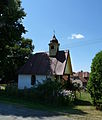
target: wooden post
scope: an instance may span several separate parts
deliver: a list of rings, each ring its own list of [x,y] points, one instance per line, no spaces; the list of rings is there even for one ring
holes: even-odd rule
[[[70,74],[68,74],[68,81],[70,81]]]
[[[67,90],[70,90],[70,86],[71,88],[70,83],[70,74],[68,74],[67,86]]]

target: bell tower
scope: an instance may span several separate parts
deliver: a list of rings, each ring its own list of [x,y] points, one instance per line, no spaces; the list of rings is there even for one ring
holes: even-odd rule
[[[52,57],[56,56],[56,55],[59,50],[59,45],[61,44],[59,44],[57,39],[56,38],[55,34],[54,34],[52,39],[51,40],[49,44],[49,56]]]

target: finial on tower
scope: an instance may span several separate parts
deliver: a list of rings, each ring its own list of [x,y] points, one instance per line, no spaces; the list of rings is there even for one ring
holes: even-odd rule
[[[55,30],[53,30],[53,36],[50,42],[54,42],[58,43],[58,41],[55,35]]]
[[[55,35],[55,30],[53,30],[53,34]]]

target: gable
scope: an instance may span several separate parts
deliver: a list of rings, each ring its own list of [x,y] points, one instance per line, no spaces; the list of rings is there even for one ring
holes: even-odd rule
[[[68,55],[68,51],[64,52],[66,51],[59,51],[56,56],[57,57],[50,57],[51,61],[51,67],[53,70],[53,75],[63,75],[66,63],[66,60]]]
[[[70,54],[68,54],[67,60],[65,68],[65,70],[64,74],[72,74],[72,67],[71,63]]]

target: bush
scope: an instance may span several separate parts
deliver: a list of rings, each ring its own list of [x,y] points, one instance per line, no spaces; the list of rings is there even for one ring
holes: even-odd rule
[[[61,90],[63,91],[59,92],[59,98],[60,98],[62,103],[65,105],[67,104],[68,105],[72,102],[74,101],[75,97],[75,96],[72,91],[68,90]]]
[[[67,105],[71,104],[72,101],[73,103],[74,97],[74,96],[72,92],[72,91],[63,90],[63,87],[61,83],[57,81],[58,80],[53,81],[50,79],[49,79],[45,81],[44,82],[43,84],[39,84],[38,87],[32,88],[30,89],[18,90],[17,86],[9,86],[11,85],[7,86],[7,87],[4,94],[8,97],[11,98],[22,99],[33,102],[37,102],[45,104],[56,105]]]

